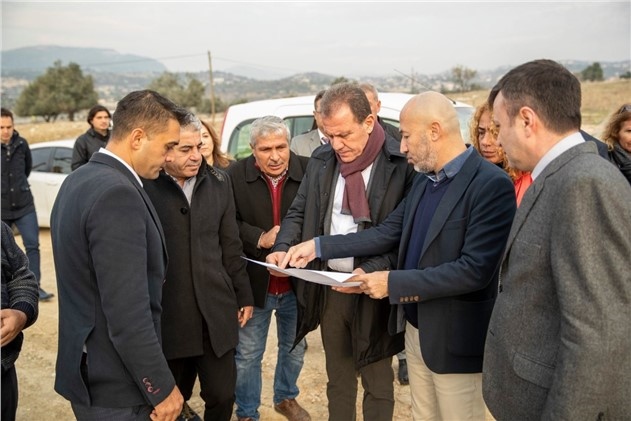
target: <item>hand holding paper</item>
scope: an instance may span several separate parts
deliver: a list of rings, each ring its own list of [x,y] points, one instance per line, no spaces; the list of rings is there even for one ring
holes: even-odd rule
[[[283,268],[288,265],[297,268],[303,268],[317,257],[315,247],[315,240],[311,239],[291,247],[287,252],[284,258],[279,266]]]
[[[271,263],[265,263],[242,257],[249,261],[266,267],[274,272],[279,272],[282,274],[299,278],[307,281],[325,285],[341,287],[350,287],[360,285],[360,282],[344,282],[354,275],[350,273],[332,272],[312,270],[289,268],[283,268]]]

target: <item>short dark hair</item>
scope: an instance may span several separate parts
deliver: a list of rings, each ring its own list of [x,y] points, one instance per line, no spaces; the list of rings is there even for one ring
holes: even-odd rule
[[[99,104],[94,106],[89,110],[87,118],[87,122],[92,126],[92,121],[98,112],[102,112],[102,111],[106,112],[109,118],[110,118],[111,120],[112,116],[110,112],[105,106]]]
[[[316,95],[314,99],[314,110],[316,110],[318,101],[320,101],[324,95],[326,91],[327,90],[320,90]]]
[[[331,86],[325,93],[320,104],[320,109],[321,115],[327,117],[337,110],[344,104],[348,105],[357,122],[360,123],[364,121],[371,112],[370,104],[364,92],[357,83],[342,83]]]
[[[14,120],[13,113],[9,110],[3,107],[0,110],[0,116],[3,117],[7,117],[11,118],[12,122]]]
[[[149,134],[155,134],[165,132],[168,119],[174,119],[180,124],[185,123],[188,111],[156,92],[151,90],[140,90],[131,92],[119,101],[113,116],[113,123],[112,138],[117,139],[125,136],[136,128],[141,128]]]
[[[512,120],[523,106],[527,106],[533,109],[549,130],[559,134],[580,129],[581,123],[581,88],[579,80],[568,70],[560,64],[551,60],[542,59],[529,62],[516,67],[503,76],[497,84],[491,90],[488,101],[491,108],[495,99],[500,92],[506,101],[508,115]]]

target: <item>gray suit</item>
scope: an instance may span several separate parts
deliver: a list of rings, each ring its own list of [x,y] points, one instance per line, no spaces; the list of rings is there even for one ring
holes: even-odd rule
[[[628,265],[631,252],[631,188],[619,171],[596,154],[596,146],[589,141],[571,148],[552,161],[536,179],[524,196],[513,223],[500,273],[500,290],[492,316],[486,342],[483,372],[483,388],[485,400],[492,414],[499,420],[618,420],[631,418],[631,272]]]
[[[296,136],[291,140],[290,145],[290,150],[297,154],[297,155],[309,157],[311,156],[313,151],[317,148],[323,144],[320,138],[319,134],[318,129],[314,129],[309,132]]]

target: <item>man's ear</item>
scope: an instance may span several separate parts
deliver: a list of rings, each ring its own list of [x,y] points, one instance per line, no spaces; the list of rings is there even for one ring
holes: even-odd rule
[[[526,132],[530,132],[534,129],[536,130],[540,121],[535,111],[531,107],[525,106],[519,110],[518,115],[519,121],[517,122],[518,126],[522,126]]]
[[[374,118],[372,114],[369,114],[364,121],[364,124],[368,133],[371,134],[374,128],[374,124],[376,124],[375,118]]]
[[[137,150],[141,148],[142,142],[147,136],[143,129],[139,128],[134,128],[136,129],[133,129],[129,136],[129,137],[131,144],[132,149]]]
[[[430,138],[433,142],[439,140],[442,135],[442,127],[440,123],[436,121],[434,121],[429,125]]]

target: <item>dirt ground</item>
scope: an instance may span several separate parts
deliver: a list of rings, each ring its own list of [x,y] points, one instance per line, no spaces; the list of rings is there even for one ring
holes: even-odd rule
[[[55,376],[64,374],[55,372],[55,363],[57,351],[58,323],[57,295],[51,301],[40,303],[39,318],[36,323],[25,331],[25,339],[22,351],[16,364],[20,392],[17,416],[17,421],[34,420],[52,420],[61,421],[72,420],[73,416],[69,402],[55,392],[53,388]],[[300,394],[296,400],[311,414],[312,420],[319,421],[328,419],[326,392],[326,379],[324,353],[319,330],[310,333],[307,337],[309,347],[305,355],[305,363],[299,381]],[[276,358],[276,346],[275,325],[271,325],[267,348],[263,363],[263,379],[262,404],[259,410],[263,421],[285,421],[285,418],[273,410],[272,393],[273,376]],[[43,228],[40,232],[40,242],[42,273],[42,286],[45,290],[57,294],[49,230]],[[394,420],[411,420],[409,386],[400,386],[395,379],[395,396],[396,400],[394,416]],[[199,388],[197,384],[193,398],[188,402],[199,414],[203,414],[203,402],[199,397]],[[362,393],[360,383],[358,395],[358,419],[362,419],[360,401]],[[397,360],[393,357],[393,370],[397,370]],[[17,242],[22,241],[18,235]]]

